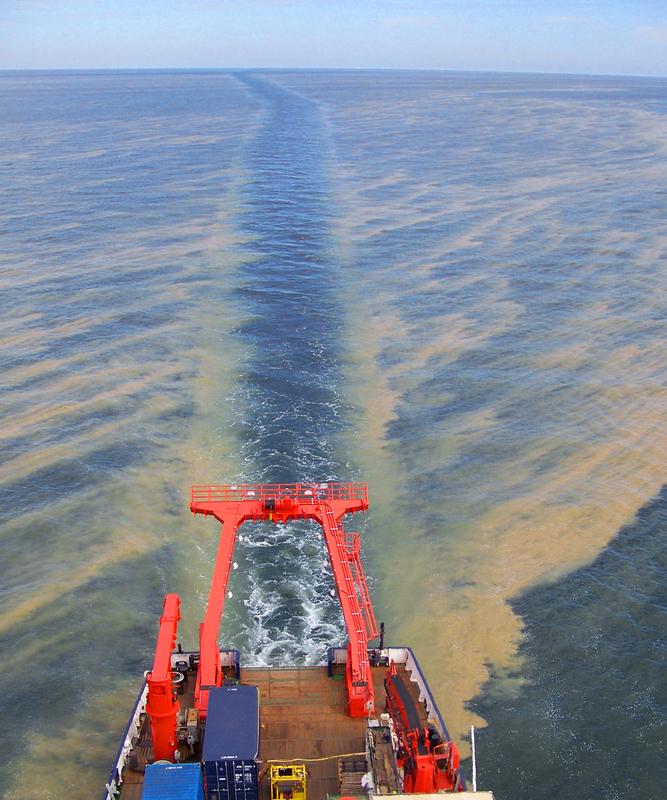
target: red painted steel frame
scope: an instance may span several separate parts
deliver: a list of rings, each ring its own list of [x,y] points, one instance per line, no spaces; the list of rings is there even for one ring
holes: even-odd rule
[[[313,519],[322,526],[349,639],[346,672],[348,712],[353,717],[365,716],[374,711],[374,693],[368,658],[368,641],[379,635],[359,554],[358,534],[345,534],[340,520],[346,514],[368,509],[368,492],[366,483],[336,483],[316,484],[249,484],[193,487],[190,508],[194,514],[212,515],[223,524],[205,618],[200,630],[200,663],[194,701],[202,716],[206,716],[209,689],[220,685],[222,677],[219,655],[218,635],[237,531],[244,522],[265,520],[283,523],[291,519]]]
[[[176,743],[177,716],[179,705],[172,685],[171,655],[176,642],[177,628],[180,618],[180,597],[176,594],[167,594],[164,600],[163,609],[152,671],[146,677],[148,688],[147,711],[150,721],[154,755],[155,760],[173,760]]]

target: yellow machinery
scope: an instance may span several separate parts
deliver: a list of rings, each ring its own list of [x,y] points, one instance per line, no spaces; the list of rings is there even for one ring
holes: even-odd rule
[[[305,765],[293,765],[271,765],[270,770],[270,780],[271,800],[306,800],[306,769]]]

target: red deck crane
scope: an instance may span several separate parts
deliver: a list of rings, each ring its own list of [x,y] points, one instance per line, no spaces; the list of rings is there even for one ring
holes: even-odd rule
[[[348,635],[348,649],[346,669],[347,706],[350,717],[362,717],[374,713],[374,693],[368,654],[368,642],[379,634],[361,561],[359,533],[345,533],[341,520],[345,514],[368,510],[368,484],[329,482],[323,483],[211,485],[192,487],[190,508],[193,513],[214,516],[222,525],[205,618],[200,627],[200,659],[195,692],[195,705],[202,719],[206,716],[210,689],[221,685],[223,679],[218,638],[238,528],[246,521],[270,521],[277,524],[294,519],[311,519],[321,524]],[[147,709],[150,718],[155,758],[173,758],[176,727],[176,702],[171,688],[169,660],[175,641],[180,602],[177,595],[166,595],[153,671],[148,678],[149,691]]]
[[[384,681],[387,700],[387,710],[393,720],[399,743],[398,763],[404,770],[403,791],[408,794],[419,793],[433,794],[443,791],[462,791],[463,787],[458,770],[460,758],[458,749],[453,741],[442,741],[438,732],[421,718],[419,709],[392,661]]]
[[[147,674],[146,679],[148,686],[147,712],[150,720],[155,760],[173,760],[176,745],[176,737],[177,717],[179,706],[172,684],[171,655],[176,643],[177,627],[180,616],[180,597],[176,594],[167,594],[164,600],[157,643],[152,671]]]

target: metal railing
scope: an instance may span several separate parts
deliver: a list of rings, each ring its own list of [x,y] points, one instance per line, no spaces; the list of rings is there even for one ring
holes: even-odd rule
[[[254,483],[192,486],[191,499],[193,503],[232,502],[274,499],[289,496],[302,503],[336,500],[360,500],[368,503],[368,487],[367,483],[335,482],[305,483],[295,483],[258,484]]]
[[[379,637],[379,632],[374,612],[366,578],[361,559],[360,541],[360,537],[358,533],[345,534],[345,542],[348,559],[352,568],[353,579],[358,591],[361,608],[366,627],[367,638],[371,640]]]

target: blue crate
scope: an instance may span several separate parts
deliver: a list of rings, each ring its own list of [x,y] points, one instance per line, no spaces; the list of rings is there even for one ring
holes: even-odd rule
[[[200,765],[196,763],[173,764],[169,763],[155,763],[146,767],[142,795],[142,800],[204,800],[202,773]]]

